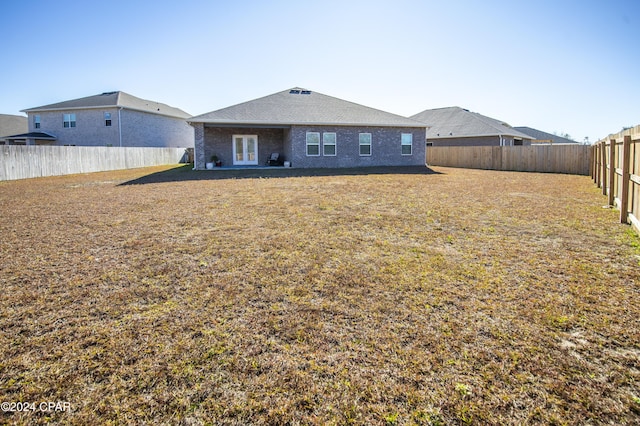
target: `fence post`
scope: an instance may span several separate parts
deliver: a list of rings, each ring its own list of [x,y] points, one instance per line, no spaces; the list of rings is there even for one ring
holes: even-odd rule
[[[620,196],[621,201],[620,212],[620,223],[628,223],[629,199],[630,166],[630,156],[631,136],[624,136],[622,163],[622,188]]]
[[[594,146],[594,147],[596,151],[596,172],[595,170],[596,175],[596,179],[597,187],[600,188],[602,184],[601,180],[601,176],[602,166],[601,168],[602,157],[601,144],[598,144]]]
[[[607,195],[607,141],[602,141],[602,145],[600,148],[602,159],[602,177],[601,175],[602,183],[602,195]]]
[[[591,146],[592,154],[592,163],[591,165],[592,179],[597,185],[598,158],[597,154],[598,156],[597,145],[596,146],[595,144]]]
[[[609,181],[608,202],[612,207],[615,203],[615,175],[616,171],[615,156],[615,150],[616,140],[611,138],[610,142],[610,146],[609,163],[610,161],[609,170]]]

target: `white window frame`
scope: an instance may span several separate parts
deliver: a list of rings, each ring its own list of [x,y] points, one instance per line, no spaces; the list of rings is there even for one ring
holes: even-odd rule
[[[412,151],[413,135],[412,133],[402,133],[401,136],[401,155],[408,156],[412,155]],[[405,154],[404,149],[408,145],[410,153],[406,153]],[[406,137],[408,137],[408,144],[407,142]]]
[[[76,114],[74,113],[70,113],[68,114],[63,114],[63,128],[75,128],[76,126]]]
[[[372,154],[372,134],[370,133],[359,133],[359,155],[362,156],[371,156]],[[369,152],[368,154],[364,154],[362,153],[362,149],[365,145],[369,147]],[[363,143],[363,136],[368,136],[368,143]]]
[[[33,124],[34,122],[34,129],[40,129],[41,127],[41,117],[39,114],[35,114],[37,115],[34,115]]]
[[[104,115],[105,127],[110,127],[112,126],[112,122],[111,113],[109,112],[104,112]]]
[[[337,133],[335,132],[324,132],[322,136],[323,150],[322,148],[323,156],[336,156],[337,154]],[[334,152],[331,154],[326,152],[326,147],[328,146],[332,146]],[[333,141],[331,141],[327,142],[326,138],[328,135],[332,135],[333,139]]]
[[[309,156],[314,156],[312,157],[320,156],[320,143],[321,141],[320,132],[306,132],[306,155]],[[309,152],[309,148],[311,147],[313,146],[317,147],[317,154],[310,154]],[[310,143],[310,136],[316,136],[317,138],[317,143],[313,142],[314,143]]]

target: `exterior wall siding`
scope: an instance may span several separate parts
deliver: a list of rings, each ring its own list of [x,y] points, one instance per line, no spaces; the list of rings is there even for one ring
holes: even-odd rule
[[[78,110],[33,112],[28,114],[29,132],[47,132],[59,138],[51,145],[104,146],[120,146],[120,134],[118,108],[108,107],[102,108]],[[120,113],[121,120],[122,142],[122,147],[192,147],[194,142],[193,128],[183,119],[176,118],[123,109]],[[67,128],[63,126],[63,114],[76,114],[76,126]],[[105,126],[104,112],[111,113],[111,126]],[[41,124],[39,130],[34,127],[34,115],[39,115]]]
[[[306,168],[331,168],[381,166],[413,166],[426,164],[425,139],[426,130],[422,128],[359,127],[337,126],[293,126],[291,130],[292,150],[293,148],[292,166]],[[323,147],[321,142],[319,156],[306,156],[306,132],[319,132],[322,140],[322,132],[336,132],[336,156],[323,156]],[[370,133],[372,137],[371,156],[361,156],[359,152],[359,133]],[[401,148],[401,133],[411,133],[413,136],[412,155],[402,155]]]
[[[183,119],[124,109],[121,112],[123,146],[150,147],[194,147],[194,129]]]

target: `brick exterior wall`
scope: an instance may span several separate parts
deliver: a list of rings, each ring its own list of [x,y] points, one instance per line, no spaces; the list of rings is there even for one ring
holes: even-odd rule
[[[422,128],[359,127],[331,126],[293,126],[291,130],[293,154],[292,163],[293,167],[314,168],[332,168],[378,166],[424,166],[426,162],[425,137],[426,130]],[[322,143],[320,147],[320,156],[306,156],[306,132],[319,132],[321,137],[324,132],[331,132],[336,133],[336,156],[324,156]],[[360,156],[359,133],[371,133],[371,156]],[[402,155],[401,146],[401,133],[411,133],[413,136],[412,155]]]
[[[196,130],[196,167],[203,170],[213,154],[217,155],[223,162],[224,167],[233,165],[232,150],[232,137],[236,134],[258,136],[258,165],[264,165],[271,152],[279,152],[293,167],[306,168],[331,168],[381,166],[424,166],[426,162],[425,139],[426,129],[420,128],[358,127],[340,126],[293,126],[289,129],[265,129],[210,127],[204,128],[202,142],[198,138],[198,130]],[[336,133],[336,156],[323,156],[323,148],[321,143],[319,156],[307,156],[306,139],[306,132],[319,132],[321,136],[326,132]],[[370,133],[372,137],[371,156],[361,156],[359,152],[359,133]],[[412,155],[402,155],[401,146],[401,133],[411,133],[413,137]],[[202,123],[195,123],[194,126],[202,126]]]
[[[120,131],[118,121],[118,108],[108,107],[94,109],[59,111],[32,112],[28,113],[29,132],[47,132],[59,138],[52,145],[105,146],[120,146]],[[122,146],[133,147],[192,147],[194,142],[193,128],[183,119],[176,118],[123,109],[120,113],[122,137]],[[63,127],[63,117],[65,113],[76,115],[76,126],[67,128]],[[111,126],[106,126],[104,116],[106,112],[111,113]],[[34,125],[34,115],[40,115],[40,128],[36,129]]]
[[[205,165],[206,161],[205,159],[204,138],[204,127],[203,123],[192,123],[194,130],[194,167],[197,169],[205,169]]]

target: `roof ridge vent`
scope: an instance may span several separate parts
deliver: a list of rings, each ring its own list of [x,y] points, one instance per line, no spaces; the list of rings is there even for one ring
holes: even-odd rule
[[[109,92],[103,92],[101,95],[101,96],[112,95],[117,93],[117,91],[111,91]]]

